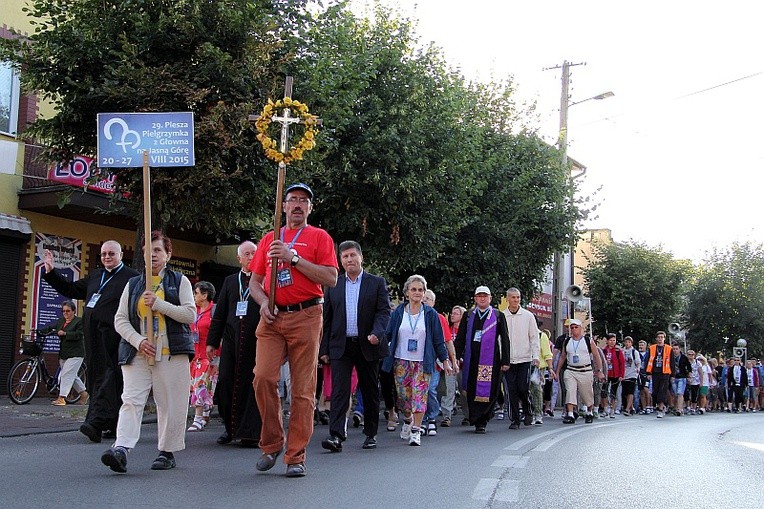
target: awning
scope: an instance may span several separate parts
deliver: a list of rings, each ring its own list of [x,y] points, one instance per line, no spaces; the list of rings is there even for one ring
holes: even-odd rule
[[[33,232],[30,221],[24,217],[1,213],[0,214],[0,229],[11,230],[28,235]]]

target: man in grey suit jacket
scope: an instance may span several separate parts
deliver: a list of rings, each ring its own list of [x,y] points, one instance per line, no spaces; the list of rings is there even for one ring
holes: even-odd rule
[[[364,433],[366,437],[362,447],[366,449],[375,449],[379,418],[379,392],[378,381],[379,361],[389,354],[384,334],[390,318],[390,305],[388,289],[384,279],[364,271],[362,267],[363,257],[360,245],[354,241],[344,241],[339,246],[340,258],[345,274],[339,277],[336,287],[325,290],[323,336],[318,355],[322,362],[331,366],[332,385],[330,419],[330,436],[322,442],[322,447],[333,452],[341,452],[342,443],[347,437],[347,415],[351,394],[351,373],[355,366],[364,406]]]

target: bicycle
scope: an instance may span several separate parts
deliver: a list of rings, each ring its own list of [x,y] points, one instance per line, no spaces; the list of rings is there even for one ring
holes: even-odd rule
[[[26,404],[34,398],[42,381],[50,394],[57,394],[59,389],[59,376],[61,369],[60,365],[54,375],[50,375],[47,366],[43,347],[45,335],[40,335],[38,329],[33,329],[31,333],[22,337],[20,353],[29,357],[16,362],[12,367],[8,377],[7,385],[9,397],[14,403],[19,405]],[[77,402],[82,397],[73,389],[64,398],[68,404]],[[84,360],[78,372],[78,376],[85,384],[87,373],[87,368]]]

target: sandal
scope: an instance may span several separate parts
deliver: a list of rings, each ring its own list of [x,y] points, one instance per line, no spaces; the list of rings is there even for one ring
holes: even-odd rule
[[[194,420],[190,426],[188,427],[187,432],[199,432],[204,430],[206,422],[202,418],[196,417],[195,416]]]

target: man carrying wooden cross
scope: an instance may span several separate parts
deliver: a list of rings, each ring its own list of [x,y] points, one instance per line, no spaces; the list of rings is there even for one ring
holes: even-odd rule
[[[260,471],[270,470],[286,446],[284,461],[287,465],[286,476],[299,477],[306,475],[305,457],[307,445],[312,435],[317,360],[323,325],[323,285],[335,287],[338,275],[338,263],[333,240],[325,230],[308,225],[308,217],[312,210],[313,192],[306,184],[296,183],[287,187],[283,204],[287,224],[278,231],[279,238],[275,240],[273,231],[267,233],[260,241],[255,255],[249,267],[252,274],[250,285],[251,296],[260,307],[261,320],[256,332],[257,340],[254,387],[258,407],[263,418],[260,445],[263,454],[255,467]],[[285,441],[280,400],[277,388],[281,366],[287,358],[290,366],[292,389],[288,439]],[[269,280],[274,269],[276,273],[275,309],[271,310],[269,304],[269,289],[264,288],[263,281]]]

